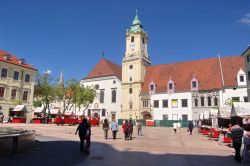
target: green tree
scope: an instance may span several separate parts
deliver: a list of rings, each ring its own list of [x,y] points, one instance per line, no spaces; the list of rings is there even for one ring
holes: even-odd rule
[[[50,117],[50,110],[49,105],[54,101],[55,97],[55,89],[51,82],[53,82],[52,81],[51,77],[47,74],[46,73],[42,75],[37,75],[36,82],[34,89],[34,97],[35,103],[39,103],[45,106],[45,110],[49,109],[48,110],[47,118],[48,120]],[[46,119],[46,123],[48,123],[48,122]]]

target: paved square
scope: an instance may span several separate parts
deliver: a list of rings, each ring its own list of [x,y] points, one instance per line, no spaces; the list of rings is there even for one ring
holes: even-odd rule
[[[29,153],[16,155],[16,156],[6,159],[0,159],[0,165],[36,166],[42,165],[65,166],[83,165],[86,166],[90,165],[93,166],[121,166],[125,165],[134,166],[143,165],[148,166],[153,165],[197,166],[204,165],[210,166],[221,165],[240,165],[233,160],[233,149],[226,146],[221,146],[215,141],[208,140],[208,138],[199,134],[189,135],[184,127],[179,134],[174,134],[172,128],[143,127],[143,136],[138,136],[134,133],[134,139],[130,141],[124,140],[121,126],[118,135],[118,139],[116,140],[111,139],[111,133],[109,130],[109,139],[104,141],[103,130],[99,127],[92,127],[92,137],[91,152],[89,156],[87,156],[79,152],[79,140],[78,135],[74,135],[77,126],[61,126],[41,124],[1,124],[1,126],[11,127],[36,130],[36,139],[40,141],[40,143],[35,145]],[[133,131],[137,131],[135,127]]]

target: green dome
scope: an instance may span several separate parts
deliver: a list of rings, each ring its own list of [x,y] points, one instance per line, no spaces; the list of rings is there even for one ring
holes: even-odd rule
[[[143,31],[143,27],[140,20],[139,19],[138,15],[137,14],[137,9],[136,11],[136,15],[134,19],[130,28],[130,32],[132,32]]]

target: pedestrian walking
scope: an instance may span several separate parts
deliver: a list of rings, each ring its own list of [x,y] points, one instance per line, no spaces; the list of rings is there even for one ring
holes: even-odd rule
[[[127,140],[129,135],[129,129],[128,122],[129,121],[125,120],[122,126],[124,134],[124,139]]]
[[[175,135],[177,131],[177,123],[173,123],[173,128]]]
[[[243,129],[239,126],[239,122],[237,121],[233,122],[235,121],[232,121],[232,125],[233,125],[231,129],[231,135],[233,146],[233,147],[235,150],[235,155],[234,159],[239,162],[241,162],[242,158],[241,159],[240,151],[242,143]]]
[[[177,124],[177,130],[178,134],[180,134],[180,130],[181,126],[180,120]]]
[[[140,120],[138,120],[137,123],[137,134],[138,136],[142,136],[142,124]]]
[[[106,139],[107,141],[108,137],[109,124],[107,119],[104,119],[103,126],[102,127],[104,131],[104,139]]]
[[[194,121],[189,121],[189,125],[188,126],[190,134],[191,135],[192,135],[193,127],[194,127],[193,122]]]
[[[115,141],[116,137],[118,130],[118,125],[114,119],[113,122],[111,124],[111,129],[113,137],[113,141],[114,139]]]
[[[84,152],[83,151],[87,154],[89,154],[90,142],[91,132],[91,128],[89,127],[91,127],[86,118],[83,118],[82,122],[79,124],[76,130],[75,134],[79,133],[80,143],[80,152]],[[85,141],[86,139],[86,143],[84,143]]]
[[[129,139],[132,140],[133,132],[133,123],[131,118],[129,121],[128,127],[129,129]]]
[[[3,122],[4,117],[2,107],[0,105],[0,123],[4,123]]]

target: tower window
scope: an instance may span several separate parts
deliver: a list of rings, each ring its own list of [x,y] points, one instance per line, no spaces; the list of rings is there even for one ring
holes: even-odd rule
[[[129,94],[132,94],[132,88],[129,88]]]
[[[144,44],[145,43],[144,38],[143,36],[142,38],[142,43]]]
[[[134,36],[131,37],[131,42],[134,42]]]

